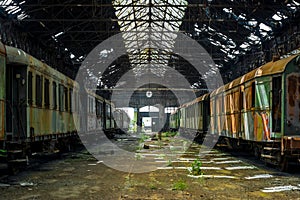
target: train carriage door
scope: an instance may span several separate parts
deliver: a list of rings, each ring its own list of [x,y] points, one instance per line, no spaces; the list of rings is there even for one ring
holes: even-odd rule
[[[26,122],[27,122],[26,118],[27,96],[27,66],[21,65],[14,65],[8,64],[6,70],[7,77],[6,82],[6,100],[7,98],[6,107],[6,132],[7,140],[23,140],[26,138],[27,130]]]
[[[106,120],[105,124],[106,122],[105,127],[106,129],[110,129],[111,127],[111,109],[110,105],[106,103],[105,106],[105,120]]]
[[[282,91],[281,87],[282,83],[282,77],[280,76],[276,77],[273,77],[272,82],[272,132],[275,133],[274,137],[275,136],[276,137],[276,133],[281,133],[281,116],[282,110],[281,112],[282,105],[281,101]]]
[[[300,133],[300,74],[298,73],[291,73],[287,75],[286,80],[286,122],[285,135],[299,135]]]
[[[261,77],[263,78],[258,78],[257,81],[255,89],[256,101],[256,126],[255,124],[256,132],[256,140],[261,141],[268,140],[272,139],[269,137],[271,136],[270,131],[270,118],[271,120],[270,105],[271,101],[270,100],[271,84],[270,80],[271,81],[270,77]]]

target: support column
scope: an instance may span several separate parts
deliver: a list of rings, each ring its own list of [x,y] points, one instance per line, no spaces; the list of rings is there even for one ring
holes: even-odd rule
[[[137,133],[141,133],[142,127],[142,120],[139,110],[139,109],[138,107],[136,113],[137,111],[137,118],[136,122],[137,128]]]
[[[165,131],[164,128],[166,120],[166,115],[165,117],[164,109],[165,107],[163,105],[159,104],[157,105],[159,109],[159,132]]]

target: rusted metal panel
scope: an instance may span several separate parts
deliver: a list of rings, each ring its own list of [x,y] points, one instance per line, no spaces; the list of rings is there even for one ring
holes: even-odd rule
[[[216,90],[214,90],[211,94],[211,96],[214,96],[220,93],[221,92],[229,90],[240,85],[244,83],[252,80],[258,77],[265,76],[282,73],[286,68],[287,64],[296,57],[298,56],[296,55],[295,55],[273,62],[273,61],[268,63],[256,69],[255,69],[241,77],[240,77],[225,85]]]
[[[227,89],[231,89],[238,86],[242,83],[243,83],[244,77],[243,75],[242,77],[240,77],[236,79],[231,82],[233,84],[229,84],[229,88]]]
[[[225,135],[228,137],[232,137],[232,126],[230,114],[226,114],[225,119],[226,117],[225,122]]]
[[[283,136],[281,140],[281,150],[283,155],[285,151],[291,151],[289,152],[293,153],[293,151],[299,152],[300,150],[300,136]]]
[[[216,130],[215,130],[217,134],[221,134],[224,128],[224,106],[223,95],[222,93],[218,93],[220,94],[215,97],[216,104],[215,102],[215,106],[216,114],[215,120]]]
[[[227,90],[224,96],[224,104],[225,108],[223,108],[226,114],[227,115],[222,118],[223,122],[223,129],[226,135],[226,136],[236,138],[238,137],[237,133],[239,132],[239,123],[238,125],[239,119],[239,93],[239,88],[233,87],[233,89]],[[228,87],[228,88],[231,87],[231,83]]]
[[[212,97],[210,103],[210,115],[211,113],[210,118],[210,130],[212,134],[217,134],[217,130],[216,117],[216,108],[215,104],[216,98],[214,97]]]
[[[298,55],[294,55],[286,58],[284,58],[275,62],[272,61],[267,63],[256,69],[246,74],[244,81],[246,81],[245,82],[257,77],[270,75],[282,73],[286,68],[287,64],[297,56]]]
[[[221,86],[221,87],[211,92],[210,97],[213,97],[225,92],[225,86]]]
[[[35,135],[43,135],[56,134],[63,133],[76,132],[79,127],[79,119],[78,113],[76,116],[74,111],[73,109],[73,113],[70,113],[68,109],[68,111],[59,111],[53,107],[53,101],[48,109],[42,108],[31,107],[31,120],[31,127],[34,128]],[[44,122],[42,125],[40,122],[42,118]]]
[[[287,92],[286,97],[286,127],[286,134],[289,135],[295,135],[299,134],[300,130],[300,74],[298,73],[292,73],[288,75],[287,74],[286,81]]]
[[[244,109],[248,111],[251,110],[253,104],[252,99],[253,101],[252,87],[252,83],[254,82],[250,82],[250,83],[245,84],[244,89],[244,99],[243,103],[244,105]]]

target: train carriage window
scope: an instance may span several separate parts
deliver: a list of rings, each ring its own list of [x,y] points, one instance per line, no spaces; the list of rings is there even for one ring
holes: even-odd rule
[[[98,100],[97,99],[96,108],[96,114],[98,118],[102,116],[102,103]]]
[[[255,107],[255,95],[256,97],[255,92],[255,82],[252,82],[251,87],[251,96],[252,94],[251,99],[251,107]]]
[[[93,98],[89,97],[89,113],[92,113],[92,99]]]
[[[33,87],[32,89],[32,81],[33,77],[32,72],[29,72],[28,75],[28,104],[31,105],[32,105],[33,101],[32,94]]]
[[[45,79],[44,86],[44,104],[46,108],[49,108],[50,103],[49,100],[49,80],[47,79]]]
[[[92,105],[90,104],[92,104],[91,99],[89,96],[88,101],[88,112],[91,113],[92,112],[91,109]]]
[[[241,91],[240,96],[240,109],[241,111],[245,109],[244,100],[245,102],[244,97],[244,91]]]
[[[95,106],[95,101],[96,99],[90,96],[88,98],[88,112],[92,114],[96,113],[95,112],[96,107],[95,109],[96,104]]]
[[[224,95],[226,94],[222,93],[220,96],[221,100],[220,110],[220,114],[224,114],[225,112],[225,106],[224,97],[225,99]]]
[[[66,87],[64,87],[64,102],[65,106],[64,104],[65,108],[64,110],[67,111],[69,110],[68,104],[69,106],[68,99],[68,88]]]
[[[59,85],[59,111],[64,111],[64,86],[60,84]]]
[[[240,111],[241,105],[240,96],[241,94],[239,89],[236,89],[233,94],[234,102],[233,104],[234,108],[234,112],[236,112]]]
[[[56,109],[57,107],[57,86],[56,82],[53,81],[53,109]]]
[[[203,110],[204,102],[199,102],[198,106],[199,112],[202,117],[203,114]]]
[[[240,98],[239,101],[240,99],[239,106],[240,104],[240,109],[239,110],[241,111],[245,109],[244,100],[245,102],[244,97],[244,90],[245,89],[241,88],[240,94]]]
[[[96,107],[95,102],[95,98],[93,98],[91,99],[92,103],[92,107],[91,107],[93,115],[95,112],[95,105]]]
[[[99,102],[95,97],[96,105],[96,116],[99,117]]]
[[[88,95],[87,104],[87,112],[90,113],[90,97]]]
[[[73,108],[73,112],[77,112],[78,109],[76,108],[78,107],[77,104],[77,99],[78,97],[76,89],[73,93],[73,102],[74,100]]]
[[[69,92],[69,112],[72,113],[73,111],[72,107],[73,105],[73,101],[72,103],[73,99],[72,97],[73,93],[73,91],[70,87]]]
[[[110,112],[110,107],[107,103],[106,105],[106,116],[110,118],[110,114],[111,110]]]
[[[42,77],[40,75],[36,75],[36,105],[40,107],[42,106]]]
[[[256,87],[256,97],[257,105],[255,105],[261,109],[268,109],[270,105],[270,87],[271,85],[269,80],[261,80],[257,82]]]

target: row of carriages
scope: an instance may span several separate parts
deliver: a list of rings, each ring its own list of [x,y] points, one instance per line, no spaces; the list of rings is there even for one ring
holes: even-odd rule
[[[287,167],[288,161],[294,161],[298,163],[300,159],[300,55],[294,55],[283,59],[269,62],[262,66],[209,93],[183,105],[175,112],[170,117],[170,129],[177,130],[186,135],[197,136],[202,139],[208,135],[218,139],[232,148],[244,148],[268,162],[278,165],[283,169]]]
[[[49,144],[54,142],[67,143],[73,142],[73,138],[77,138],[79,130],[83,132],[92,132],[96,133],[100,130],[111,136],[118,130],[128,128],[129,122],[129,117],[126,122],[122,123],[117,119],[128,117],[126,113],[116,109],[113,103],[105,99],[93,92],[83,88],[75,81],[71,79],[37,59],[31,56],[20,49],[4,45],[0,42],[0,157],[5,161],[16,162],[24,160],[24,156],[29,155],[33,151],[39,151],[51,146]],[[116,113],[116,121],[114,118],[114,113]]]

